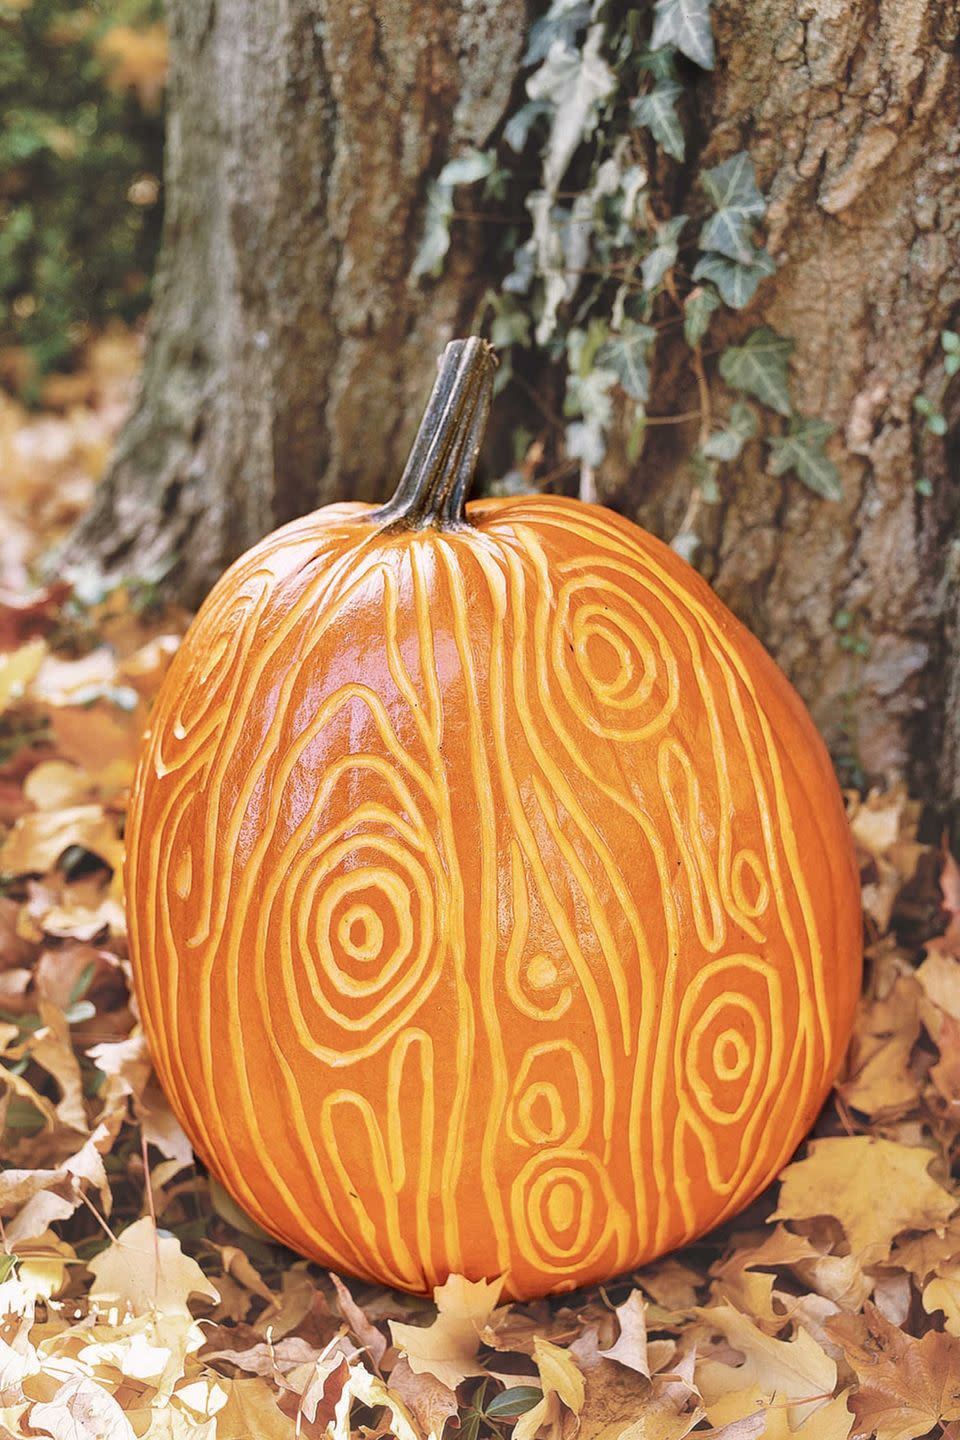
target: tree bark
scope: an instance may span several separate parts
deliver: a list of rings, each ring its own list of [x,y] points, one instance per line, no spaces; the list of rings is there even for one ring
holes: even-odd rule
[[[945,377],[939,333],[955,321],[960,303],[960,71],[955,60],[959,9],[940,0],[713,0],[718,69],[702,96],[700,168],[746,147],[769,202],[766,243],[779,267],[736,328],[710,335],[712,345],[765,323],[793,339],[792,380],[798,409],[834,422],[837,434],[828,448],[842,475],[844,498],[839,504],[821,501],[790,476],[778,480],[765,471],[765,447],[751,444],[718,505],[699,512],[705,545],[697,561],[720,593],[772,651],[807,701],[834,754],[870,780],[906,775],[915,791],[945,807],[960,805],[960,472],[957,461],[960,386]],[[611,500],[663,535],[678,530],[691,485],[684,461],[696,437],[674,426],[655,435],[637,475],[613,477]],[[669,348],[662,356],[658,412],[684,411],[697,396],[676,396]],[[947,441],[928,434],[912,402],[922,392],[941,405],[949,422]],[[868,649],[862,656],[851,649],[851,634]],[[844,611],[852,620],[842,631],[835,621]]]
[[[426,185],[450,152],[482,145],[505,111],[527,26],[521,0],[168,0],[171,56],[165,177],[165,229],[142,393],[95,506],[75,536],[66,559],[95,556],[109,573],[166,578],[166,589],[196,604],[228,562],[268,530],[321,503],[340,498],[382,499],[398,478],[442,345],[466,326],[483,286],[476,235],[467,230],[443,279],[424,292],[410,274],[421,232]]]
[[[462,225],[443,278],[423,285],[411,280],[427,181],[460,146],[483,143],[496,130],[516,81],[526,20],[522,0],[324,0],[170,0],[173,60],[167,169],[167,230],[143,394],[97,506],[75,542],[75,554],[94,549],[112,570],[176,563],[174,589],[194,602],[230,558],[273,526],[315,504],[343,497],[384,499],[399,474],[440,349],[469,319],[490,272],[479,230]],[[905,775],[918,793],[960,807],[960,392],[944,375],[940,330],[955,325],[960,299],[960,150],[956,4],[936,0],[713,0],[718,69],[697,83],[699,155],[674,177],[674,211],[697,207],[695,171],[746,147],[769,200],[767,245],[780,264],[749,311],[716,327],[710,345],[737,339],[764,322],[795,341],[791,375],[798,408],[837,425],[829,450],[842,475],[844,500],[832,504],[767,471],[765,446],[752,441],[717,505],[699,509],[700,564],[723,597],[766,643],[802,693],[835,753],[872,779]],[[600,497],[669,539],[687,509],[696,425],[653,428],[642,460],[633,466],[615,452],[599,478]],[[652,411],[678,414],[700,403],[670,341],[658,345]],[[921,391],[942,407],[950,426],[946,440],[928,434],[912,403]],[[720,414],[729,397],[710,381],[711,404]]]

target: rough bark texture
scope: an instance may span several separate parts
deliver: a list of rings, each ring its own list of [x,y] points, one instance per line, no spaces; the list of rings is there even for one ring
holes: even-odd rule
[[[526,15],[519,0],[170,0],[173,52],[166,242],[143,395],[99,504],[75,544],[130,572],[177,556],[176,590],[195,601],[230,557],[271,527],[314,503],[346,496],[382,499],[398,475],[441,344],[468,320],[484,279],[478,236],[459,226],[457,251],[442,281],[420,286],[410,278],[428,177],[463,143],[482,144],[500,120],[516,77]],[[711,340],[736,337],[765,322],[796,341],[792,378],[797,406],[838,426],[830,451],[843,476],[844,501],[832,505],[765,471],[765,447],[754,441],[718,506],[700,509],[701,566],[797,683],[836,753],[855,758],[868,776],[903,774],[934,799],[960,804],[960,394],[945,380],[938,334],[960,311],[960,149],[956,3],[940,0],[713,0],[718,69],[699,83],[699,168],[747,147],[770,201],[767,244],[781,264],[751,310]],[[639,465],[612,462],[600,480],[601,496],[666,537],[677,531],[689,497],[689,427],[656,430]],[[667,344],[659,356],[654,409],[664,414],[690,408],[688,373]],[[953,427],[946,443],[926,434],[911,401],[921,391],[940,401]],[[852,655],[834,622],[845,609],[869,653]],[[933,486],[929,498],[916,491],[920,475]],[[697,207],[695,189],[675,209]]]
[[[766,322],[796,342],[791,375],[798,409],[833,421],[838,432],[828,448],[843,477],[844,500],[837,505],[815,498],[792,476],[777,480],[765,472],[765,448],[753,443],[718,507],[700,511],[699,524],[706,543],[698,562],[733,609],[759,634],[800,689],[835,753],[856,760],[870,778],[907,773],[915,788],[941,802],[960,802],[960,631],[956,622],[960,568],[960,482],[955,445],[927,435],[911,404],[920,391],[944,402],[948,420],[960,420],[960,396],[945,381],[939,335],[960,309],[960,75],[956,60],[958,7],[938,0],[713,0],[719,68],[704,98],[702,166],[747,147],[769,202],[767,244],[781,267],[733,334]],[[613,501],[667,536],[678,528],[691,483],[681,463],[694,437],[676,428],[658,433],[637,473],[614,490]],[[861,658],[843,647],[835,616],[845,609],[870,652]],[[657,411],[686,408],[670,390],[669,355]],[[933,484],[929,499],[916,491],[921,475]]]
[[[426,182],[459,147],[482,144],[501,117],[513,84],[527,21],[521,0],[168,0],[171,43],[165,234],[142,396],[96,507],[73,540],[73,555],[96,553],[109,571],[142,575],[166,570],[177,593],[189,603],[199,600],[228,561],[260,535],[318,503],[338,498],[381,498],[397,480],[442,345],[468,321],[482,285],[474,235],[467,234],[443,280],[425,291],[409,275],[421,232]]]

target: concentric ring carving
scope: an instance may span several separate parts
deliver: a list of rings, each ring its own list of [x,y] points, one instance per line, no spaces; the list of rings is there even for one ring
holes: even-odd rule
[[[128,875],[132,946],[143,1011],[160,1073],[179,1115],[207,1162],[263,1226],[328,1264],[409,1288],[425,1288],[451,1271],[506,1276],[514,1294],[567,1288],[645,1260],[736,1210],[768,1180],[801,1136],[836,1066],[858,980],[846,894],[827,906],[803,877],[815,865],[821,889],[834,883],[818,856],[843,819],[825,767],[817,790],[778,738],[773,712],[796,705],[781,676],[678,560],[633,527],[572,501],[485,502],[472,508],[475,530],[380,537],[347,506],[296,523],[244,558],[212,594],[174,666],[157,708],[131,814]]]

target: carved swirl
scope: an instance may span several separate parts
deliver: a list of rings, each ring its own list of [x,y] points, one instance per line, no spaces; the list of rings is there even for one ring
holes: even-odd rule
[[[516,1295],[573,1287],[661,1253],[745,1204],[797,1144],[838,1061],[857,987],[855,881],[828,857],[845,843],[837,792],[780,676],[682,563],[634,528],[574,501],[550,500],[479,504],[472,530],[381,535],[342,506],[278,532],[225,576],[193,626],[159,699],[131,810],[128,875],[131,942],[142,1008],[159,1072],[181,1119],[212,1169],[268,1230],[329,1265],[422,1290],[454,1270],[506,1277]]]

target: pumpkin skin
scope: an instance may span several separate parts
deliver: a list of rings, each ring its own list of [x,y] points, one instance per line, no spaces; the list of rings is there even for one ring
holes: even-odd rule
[[[489,360],[480,342],[467,342],[460,363],[459,414],[447,415],[443,494],[423,497],[424,447],[419,448],[419,509],[336,504],[279,529],[239,560],[217,584],[185,638],[157,701],[131,801],[126,879],[132,953],[141,1010],[158,1075],[197,1152],[237,1201],[270,1233],[327,1267],[423,1293],[452,1273],[506,1278],[506,1294],[526,1298],[602,1280],[688,1241],[744,1207],[777,1173],[810,1126],[842,1061],[860,985],[859,884],[838,788],[826,752],[798,696],[763,649],[674,551],[602,507],[554,497],[484,500],[464,508],[449,479],[467,486],[489,400]]]

